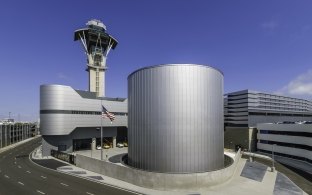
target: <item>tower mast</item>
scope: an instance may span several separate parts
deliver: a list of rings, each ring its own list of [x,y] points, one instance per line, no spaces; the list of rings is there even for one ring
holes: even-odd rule
[[[106,63],[107,57],[111,49],[115,49],[116,45],[118,44],[117,40],[110,35],[106,32],[106,26],[99,20],[94,19],[86,22],[87,28],[81,29],[76,30],[74,36],[74,41],[80,40],[87,57],[87,66],[86,70],[89,74],[89,91],[96,93],[97,97],[105,97],[105,72],[107,69],[107,65]]]

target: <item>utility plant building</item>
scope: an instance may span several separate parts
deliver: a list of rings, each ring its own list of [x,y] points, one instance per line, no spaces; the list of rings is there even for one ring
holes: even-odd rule
[[[153,172],[174,173],[188,173],[212,171],[224,168],[223,121],[223,73],[212,67],[203,65],[191,64],[165,64],[143,68],[136,71],[129,75],[128,80],[129,116],[128,121],[129,127],[128,132],[129,138],[128,161],[129,165],[136,168]]]

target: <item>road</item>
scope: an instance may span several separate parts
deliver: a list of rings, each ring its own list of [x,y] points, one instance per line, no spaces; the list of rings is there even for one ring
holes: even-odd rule
[[[41,144],[41,137],[35,139],[4,152],[0,153],[0,195],[14,195],[18,194],[37,195],[42,195],[46,194],[55,195],[100,195],[98,194],[105,195],[136,194],[136,193],[127,191],[109,186],[90,181],[69,175],[64,174],[41,167],[29,160],[29,154],[37,147]]]

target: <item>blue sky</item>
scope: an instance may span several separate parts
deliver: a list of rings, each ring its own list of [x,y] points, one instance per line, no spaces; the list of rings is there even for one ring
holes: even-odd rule
[[[58,84],[69,85],[77,89],[87,89],[86,59],[80,44],[73,41],[73,34],[76,29],[84,27],[87,21],[94,18],[102,20],[107,27],[109,33],[119,41],[117,48],[110,53],[107,61],[109,68],[106,75],[107,91],[107,96],[116,97],[127,97],[127,76],[133,71],[141,67],[159,64],[174,63],[189,63],[206,64],[216,67],[224,72],[224,91],[229,92],[246,89],[278,93],[291,96],[312,99],[312,1],[306,0],[297,1],[291,0],[264,0],[260,1],[240,0],[217,0],[213,1],[199,0],[149,0],[128,0],[48,1],[35,0],[23,1],[10,0],[1,2],[0,9],[0,64],[1,70],[0,83],[1,89],[0,118],[7,117],[9,113],[17,120],[36,120],[39,115],[39,85],[44,84]]]

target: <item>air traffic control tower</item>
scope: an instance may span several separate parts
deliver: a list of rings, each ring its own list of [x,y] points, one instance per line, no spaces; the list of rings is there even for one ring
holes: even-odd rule
[[[87,28],[81,29],[76,30],[74,36],[74,41],[80,40],[80,41],[87,56],[87,66],[86,70],[89,74],[89,92],[96,92],[97,97],[105,97],[105,72],[107,68],[106,62],[107,56],[110,50],[115,48],[118,43],[116,39],[115,39],[110,35],[106,32],[106,27],[101,21],[93,19],[87,22]]]

